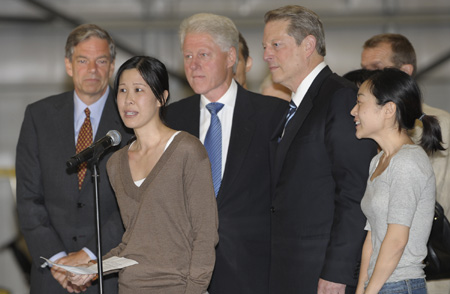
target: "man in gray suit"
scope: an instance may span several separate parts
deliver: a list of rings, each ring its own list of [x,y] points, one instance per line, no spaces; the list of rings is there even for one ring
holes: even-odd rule
[[[115,45],[108,33],[96,25],[86,24],[75,28],[67,38],[65,58],[66,73],[73,78],[74,90],[49,97],[29,105],[26,111],[16,151],[17,203],[20,226],[32,258],[31,281],[31,293],[63,293],[87,290],[71,284],[66,278],[66,272],[56,267],[49,268],[39,256],[46,257],[58,263],[69,265],[85,264],[90,260],[96,258],[96,222],[94,205],[94,188],[89,168],[84,178],[79,178],[77,171],[66,169],[66,161],[76,153],[77,140],[82,138],[80,131],[89,122],[90,138],[88,145],[102,137],[111,129],[118,130],[122,135],[122,142],[126,142],[130,135],[126,133],[117,111],[114,98],[108,82],[114,71],[115,53]],[[106,164],[109,157],[118,147],[107,150],[99,163],[98,169],[100,176],[99,183],[102,235],[102,249],[105,254],[120,242],[123,232],[123,227],[114,194],[107,179]],[[104,288],[106,293],[117,293],[117,280],[113,277],[104,279]],[[98,293],[98,286],[88,288],[86,293]]]

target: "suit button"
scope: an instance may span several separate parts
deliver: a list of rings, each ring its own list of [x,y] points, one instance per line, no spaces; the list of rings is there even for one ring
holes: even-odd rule
[[[82,208],[86,205],[83,203],[77,203],[77,207],[80,208]]]
[[[271,206],[271,212],[274,213],[275,211],[275,210],[274,206]]]
[[[77,241],[77,237],[75,235],[72,239],[74,239],[72,240],[76,242]]]

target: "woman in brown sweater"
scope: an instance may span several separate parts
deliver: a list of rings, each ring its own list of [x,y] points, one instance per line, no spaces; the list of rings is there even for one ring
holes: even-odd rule
[[[115,153],[106,164],[110,181],[116,195],[125,229],[122,242],[103,257],[119,256],[136,260],[138,264],[122,269],[119,273],[119,293],[162,293],[167,294],[191,293],[201,294],[205,292],[211,277],[215,260],[214,248],[218,241],[217,229],[218,225],[217,210],[211,175],[211,168],[206,150],[198,139],[185,132],[178,132],[165,126],[161,117],[169,96],[168,75],[165,67],[159,60],[149,57],[136,56],[128,60],[120,67],[115,80],[115,88],[120,116],[127,127],[134,129],[136,140]],[[92,276],[77,277],[72,279],[79,283],[86,283]]]

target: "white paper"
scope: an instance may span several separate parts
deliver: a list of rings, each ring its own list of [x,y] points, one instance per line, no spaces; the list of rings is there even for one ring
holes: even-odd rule
[[[133,265],[138,264],[135,260],[129,259],[123,257],[119,257],[113,256],[103,261],[103,273],[114,270],[119,269]],[[75,274],[98,274],[98,268],[97,264],[92,265],[88,267],[80,267],[57,264],[43,257],[40,258],[44,259],[50,266],[57,266],[65,270]]]

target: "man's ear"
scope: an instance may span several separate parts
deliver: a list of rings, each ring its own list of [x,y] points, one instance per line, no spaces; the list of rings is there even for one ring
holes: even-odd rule
[[[66,72],[70,77],[73,77],[73,72],[72,63],[66,56],[65,60],[65,64]]]
[[[237,58],[237,54],[236,49],[235,47],[231,47],[228,52],[228,65],[229,67],[233,67],[235,65]]]
[[[316,48],[316,44],[317,42],[315,37],[311,35],[308,35],[303,39],[302,43],[304,43],[304,47],[306,52],[307,52],[307,56],[309,56],[314,52]]]
[[[409,64],[405,64],[401,66],[400,69],[401,70],[408,74],[408,75],[412,76],[414,69],[413,65]]]
[[[115,60],[111,61],[109,76],[110,79],[114,74],[115,66]]]
[[[252,57],[248,56],[246,64],[246,72],[249,72],[250,71],[253,64],[253,61]]]

